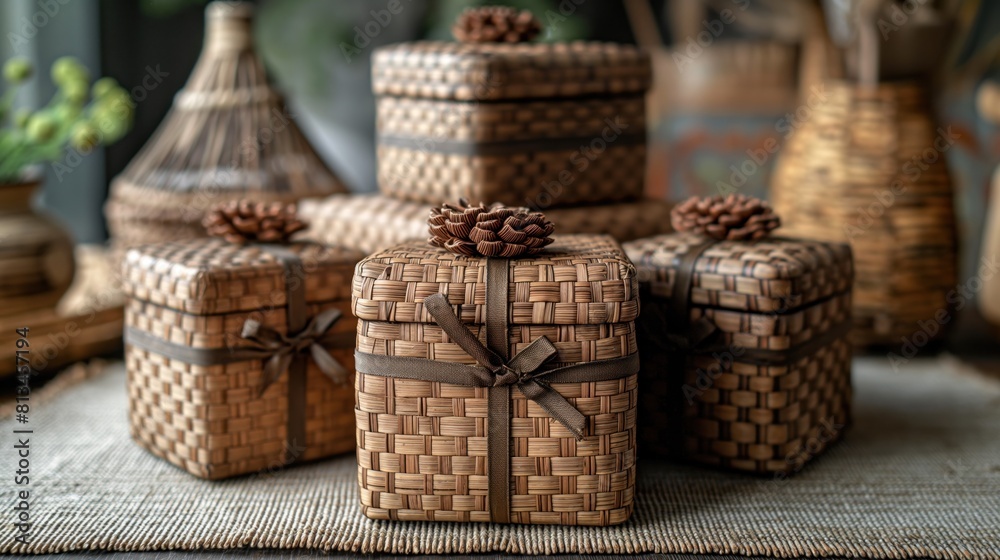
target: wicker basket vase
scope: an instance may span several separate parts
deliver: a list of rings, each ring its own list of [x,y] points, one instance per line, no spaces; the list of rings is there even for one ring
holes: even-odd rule
[[[635,450],[638,359],[633,321],[639,311],[634,269],[617,244],[607,236],[557,236],[555,243],[534,258],[508,260],[460,256],[420,243],[406,244],[374,254],[357,264],[353,287],[353,309],[358,317],[356,405],[359,481],[363,514],[374,519],[496,522],[606,526],[625,522],[632,511],[635,482]]]
[[[395,199],[382,195],[345,195],[337,194],[321,199],[303,200],[299,206],[299,212],[315,226],[305,233],[306,238],[320,243],[335,244],[369,253],[413,239],[427,238],[427,218],[433,205]],[[671,204],[659,199],[601,205],[550,209],[544,212],[561,233],[607,234],[619,241],[627,241],[671,231],[669,219]]]
[[[815,107],[813,113],[792,136],[781,155],[770,190],[775,210],[785,218],[785,234],[833,242],[850,242],[854,249],[856,272],[854,292],[854,341],[861,345],[895,344],[922,331],[930,338],[945,334],[947,325],[939,324],[929,333],[918,322],[933,321],[950,307],[945,295],[956,286],[956,230],[952,188],[945,159],[946,152],[956,139],[935,125],[923,87],[910,83],[883,83],[871,88],[844,82],[830,82],[826,87],[827,101]]]
[[[395,197],[434,204],[466,198],[474,202],[493,202],[544,209],[577,204],[612,202],[640,198],[644,184],[646,151],[645,94],[651,79],[649,56],[631,46],[597,43],[540,44],[416,42],[376,49],[372,59],[373,89],[377,97],[378,179],[382,192]]]
[[[114,247],[119,258],[127,247],[149,243],[206,236],[200,222],[204,214],[215,204],[242,198],[269,201],[292,202],[304,197],[347,191],[338,178],[322,162],[287,111],[278,92],[269,85],[264,66],[254,51],[251,29],[253,12],[250,4],[229,1],[211,3],[206,10],[205,47],[184,89],[176,96],[174,104],[155,134],[111,185],[111,193],[105,211]]]
[[[710,465],[760,473],[792,473],[840,437],[849,420],[851,347],[847,340],[850,324],[852,260],[848,245],[778,239],[755,241],[715,241],[693,233],[677,233],[626,243],[624,248],[637,266],[644,306],[639,323],[641,357],[640,446],[644,454],[677,456]]]
[[[126,308],[126,361],[132,437],[144,448],[198,477],[215,479],[278,468],[291,462],[310,460],[354,449],[351,380],[355,319],[349,318],[349,285],[353,266],[363,255],[339,249],[299,243],[285,246],[231,244],[218,239],[198,239],[138,247],[127,252],[123,268],[125,290],[129,298]]]

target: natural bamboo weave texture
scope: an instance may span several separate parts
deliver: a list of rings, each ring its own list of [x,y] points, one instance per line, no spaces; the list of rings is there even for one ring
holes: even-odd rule
[[[399,97],[380,97],[377,102],[378,154],[378,176],[381,192],[394,197],[435,204],[463,198],[514,205],[546,208],[588,203],[605,203],[638,199],[643,192],[646,159],[645,136],[645,98],[639,95],[598,99],[555,99],[493,103],[461,102]],[[410,144],[396,145],[395,139],[406,139]],[[554,148],[545,142],[552,142],[563,147]],[[503,145],[500,153],[489,151]]]
[[[469,44],[445,42],[411,42],[377,48],[372,57],[372,84],[375,95],[471,101],[493,101],[503,99],[572,97],[641,93],[648,89],[651,79],[649,55],[634,47],[610,43],[580,42],[567,43]]]
[[[307,199],[300,203],[300,214],[312,223],[312,227],[303,233],[302,238],[322,243],[339,245],[367,253],[371,253],[414,239],[428,238],[427,221],[432,205],[399,200],[381,195],[343,195],[339,194],[320,199]],[[544,209],[545,213],[561,233],[607,234],[620,241],[627,241],[671,231],[669,217],[671,205],[661,200],[643,200],[636,202],[619,203],[603,205]]]
[[[486,389],[445,383],[391,378],[359,372],[356,380],[358,473],[363,513],[375,519],[489,522],[487,433],[489,429]],[[607,526],[625,522],[631,514],[634,499],[637,374],[618,380],[584,383],[554,383],[550,386],[587,417],[587,435],[578,442],[570,432],[517,390],[511,390],[511,523]],[[558,352],[551,367],[627,356],[636,353],[634,270],[615,242],[603,236],[558,236],[555,244],[535,258],[509,262],[509,352],[512,357],[541,335],[553,342]],[[485,343],[485,259],[462,257],[419,243],[382,251],[357,264],[353,300],[358,322],[358,350],[374,354],[471,364],[475,361],[424,315],[421,301],[433,293],[444,293],[479,340]]]
[[[676,456],[711,465],[754,472],[791,474],[841,437],[849,421],[851,393],[850,376],[851,349],[843,334],[801,356],[791,356],[787,353],[829,334],[850,320],[851,253],[847,245],[777,239],[749,243],[727,241],[708,247],[695,263],[688,320],[709,319],[719,331],[713,341],[723,349],[710,353],[684,354],[669,347],[664,336],[679,259],[704,238],[684,232],[626,244],[625,249],[637,265],[642,284],[651,296],[640,319],[643,393],[640,404],[640,442],[650,454]],[[766,351],[772,363],[762,364],[743,356],[747,350]]]
[[[287,442],[288,382],[285,374],[257,399],[255,390],[264,378],[262,359],[207,366],[195,365],[129,344],[126,353],[131,430],[134,440],[152,453],[197,476],[214,479],[255,472],[262,473],[283,466],[286,453],[296,460],[309,460],[353,450],[353,394],[349,385],[336,385],[310,361],[307,372],[306,442]],[[125,290],[131,297],[126,309],[126,327],[154,335],[161,340],[193,348],[230,348],[246,344],[239,336],[245,321],[251,318],[278,332],[287,333],[285,271],[272,255],[254,246],[239,246],[212,239],[146,246],[129,251],[124,268]],[[309,316],[334,307],[345,314],[328,334],[349,339],[357,324],[350,316],[347,293],[351,269],[361,255],[340,249],[298,244],[289,247],[299,255],[307,272],[305,285]],[[352,347],[327,347],[333,357],[349,370],[353,369]]]
[[[831,243],[775,237],[752,243],[738,241],[720,241],[704,251],[697,261],[692,281],[691,302],[694,306],[761,312],[785,312],[803,307],[816,301],[850,290],[852,271],[852,253],[850,247],[841,243]],[[704,240],[702,236],[691,233],[674,233],[624,243],[624,248],[638,268],[640,281],[648,285],[654,297],[671,297],[678,259]]]
[[[618,244],[606,235],[556,235],[554,244],[535,257],[509,260],[509,325],[598,325],[633,321],[638,314],[637,281],[634,268]],[[352,286],[353,312],[360,320],[408,323],[433,323],[433,319],[421,304],[425,297],[438,293],[446,295],[462,322],[481,325],[485,319],[486,271],[485,259],[465,257],[419,242],[412,242],[378,252],[357,264]]]
[[[954,140],[935,127],[923,88],[914,84],[882,84],[870,91],[847,83],[827,83],[827,101],[814,108],[813,114],[790,139],[777,166],[771,191],[775,209],[782,215],[785,234],[830,241],[851,242],[857,267],[854,294],[854,341],[863,345],[894,344],[920,330],[919,320],[933,320],[937,313],[950,307],[945,294],[956,285],[956,235],[952,188],[943,152]]]

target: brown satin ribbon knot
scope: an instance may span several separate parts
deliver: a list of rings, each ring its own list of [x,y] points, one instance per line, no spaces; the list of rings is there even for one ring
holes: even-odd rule
[[[488,382],[492,387],[516,386],[526,398],[533,401],[570,431],[578,440],[583,438],[587,419],[573,405],[541,379],[553,370],[538,370],[555,356],[558,352],[552,342],[543,336],[536,339],[515,356],[508,361],[482,344],[453,312],[444,294],[434,294],[424,300],[424,305],[435,321],[459,346],[485,368],[482,372],[491,376]]]
[[[564,397],[550,387],[549,383],[584,383],[624,379],[639,372],[638,354],[542,369],[558,354],[554,344],[546,337],[538,337],[509,360],[508,300],[509,276],[507,259],[487,259],[486,263],[486,290],[485,345],[462,323],[443,294],[436,294],[423,299],[423,305],[443,331],[480,365],[475,365],[355,351],[355,363],[358,373],[396,378],[412,379],[487,388],[487,408],[488,492],[491,521],[509,523],[511,515],[511,388],[515,387],[528,399],[538,404],[546,413],[564,426],[578,439],[583,438],[587,425],[586,417]]]
[[[168,341],[134,327],[125,327],[125,340],[130,345],[157,353],[172,359],[203,366],[220,365],[252,360],[264,360],[264,378],[254,390],[256,398],[260,398],[270,386],[284,375],[288,376],[285,463],[292,463],[302,458],[307,438],[306,423],[308,352],[320,370],[338,384],[348,384],[352,375],[323,347],[348,348],[355,346],[355,333],[327,334],[341,316],[341,311],[329,308],[309,320],[303,264],[298,254],[287,247],[278,245],[255,245],[261,250],[273,256],[283,269],[287,307],[287,331],[295,335],[284,335],[254,320],[245,320],[241,336],[249,344],[235,347],[199,348]]]
[[[308,350],[319,369],[338,385],[347,384],[350,373],[319,343],[342,315],[338,309],[328,309],[313,317],[302,331],[292,336],[285,335],[252,319],[247,319],[244,324],[241,336],[255,348],[269,355],[265,362],[263,379],[256,389],[256,394],[258,398],[275,382],[288,372],[295,358]]]

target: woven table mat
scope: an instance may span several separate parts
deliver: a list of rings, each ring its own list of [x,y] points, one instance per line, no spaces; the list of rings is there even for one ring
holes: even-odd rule
[[[560,553],[716,553],[788,556],[924,557],[965,559],[1000,558],[1000,383],[967,373],[952,359],[915,361],[894,373],[883,358],[856,361],[856,415],[844,441],[787,481],[641,460],[634,518],[622,526],[602,528],[379,522],[363,519],[357,506],[356,466],[351,456],[220,482],[200,481],[137,448],[128,438],[123,371],[117,364],[106,374],[66,390],[54,400],[33,407],[29,425],[0,421],[5,438],[0,461],[5,478],[0,499],[5,504],[7,535],[0,548],[4,552],[51,552],[81,550],[139,550],[251,548],[302,548],[364,552],[427,554],[502,552],[525,554]],[[26,549],[13,541],[13,520],[15,455],[10,444],[12,429],[31,428],[31,491],[32,545]]]

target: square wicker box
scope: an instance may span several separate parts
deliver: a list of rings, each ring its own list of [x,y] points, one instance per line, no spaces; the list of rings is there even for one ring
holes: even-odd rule
[[[539,208],[639,199],[644,185],[646,152],[645,95],[652,79],[649,56],[632,46],[603,43],[483,43],[413,42],[380,48],[373,53],[372,68],[377,117],[378,181],[383,193],[400,198],[436,204],[465,197],[469,200]]]
[[[508,260],[464,257],[416,241],[377,253],[358,263],[353,284],[353,308],[358,318],[356,401],[358,476],[363,514],[374,519],[496,522],[606,526],[624,522],[632,514],[634,493],[638,356],[634,320],[638,313],[636,272],[618,244],[607,236],[557,235],[555,243],[534,258]],[[532,380],[507,385],[497,380],[520,369],[519,363],[550,342],[553,357],[534,372],[544,372],[532,394]],[[485,367],[490,358],[473,357],[465,337],[497,354],[507,365],[492,376]],[[553,417],[551,400],[563,401],[579,418],[578,428]],[[470,379],[478,370],[486,379]]]
[[[848,245],[774,238],[754,242],[709,240],[693,233],[674,233],[626,243],[624,248],[637,266],[643,297],[643,313],[639,321],[643,392],[640,407],[640,439],[644,454],[680,456],[706,464],[762,473],[792,473],[840,437],[849,421],[851,348],[848,343],[853,259]]]
[[[235,245],[217,239],[200,239],[144,246],[129,250],[123,264],[123,283],[128,299],[125,311],[126,364],[131,433],[139,445],[196,476],[214,479],[278,468],[286,464],[347,452],[354,448],[351,378],[356,320],[349,314],[350,281],[354,265],[363,255],[350,251],[301,242],[285,246]],[[317,366],[309,343],[297,338],[299,353],[279,344],[276,348],[290,355],[290,362],[273,377],[269,366],[276,349],[255,343],[247,329],[249,319],[259,323],[260,339],[308,332],[325,320],[335,321],[330,328],[319,328],[312,343],[324,348],[342,367],[340,383],[336,383]]]
[[[321,243],[336,244],[370,253],[410,240],[427,238],[427,220],[433,205],[397,199],[382,195],[350,195],[336,194],[328,197],[303,200],[299,205],[299,212],[313,225],[302,237]],[[607,234],[621,242],[669,232],[671,204],[661,200],[645,200],[593,206],[555,208],[544,211],[546,216],[563,233]]]

